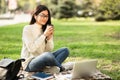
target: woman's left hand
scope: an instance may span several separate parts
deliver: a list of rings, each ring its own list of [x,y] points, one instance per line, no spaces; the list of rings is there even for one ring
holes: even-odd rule
[[[46,39],[48,40],[52,38],[53,36],[53,31],[49,36],[48,35]]]

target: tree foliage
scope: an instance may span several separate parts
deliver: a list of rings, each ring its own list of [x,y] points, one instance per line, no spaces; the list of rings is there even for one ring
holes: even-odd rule
[[[103,0],[103,1],[100,6],[99,9],[99,11],[100,15],[101,15],[108,19],[116,20],[120,20],[120,0]]]
[[[77,13],[77,12],[76,8],[77,10],[76,6],[75,1],[71,0],[67,1],[69,0],[63,0],[59,1],[59,6],[58,4],[56,16],[58,18],[70,18],[76,15]]]
[[[46,0],[42,1],[46,3],[47,6],[48,4],[48,7],[51,11],[52,12],[52,16],[56,18],[70,18],[76,15],[77,13],[77,7],[74,0],[48,0],[50,1]]]
[[[18,9],[22,10],[24,12],[28,12],[33,10],[36,5],[36,4],[34,0],[17,0],[18,4]]]

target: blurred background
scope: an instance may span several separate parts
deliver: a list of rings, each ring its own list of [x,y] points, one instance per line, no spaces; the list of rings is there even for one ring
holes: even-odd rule
[[[64,46],[69,48],[70,52],[70,56],[69,57],[66,61],[79,61],[83,59],[99,59],[99,62],[97,66],[102,72],[110,76],[115,80],[120,80],[120,0],[0,0],[0,59],[1,59],[5,57],[16,59],[20,58],[20,56],[22,45],[22,38],[21,40],[22,35],[22,31],[24,26],[27,25],[35,8],[38,4],[43,4],[47,6],[50,9],[52,17],[52,21],[54,25],[55,31],[54,38],[55,42],[55,46],[54,50]]]
[[[120,20],[120,0],[0,0],[0,18],[2,19],[6,19],[4,18],[10,19],[15,18],[13,17],[17,14],[32,14],[33,10],[35,9],[36,5],[40,4],[44,4],[48,6],[48,7],[51,11],[52,13],[52,17],[55,18],[60,19],[64,18],[81,17],[85,17],[83,18],[90,17],[94,17],[95,19],[95,21],[99,21],[114,20]]]

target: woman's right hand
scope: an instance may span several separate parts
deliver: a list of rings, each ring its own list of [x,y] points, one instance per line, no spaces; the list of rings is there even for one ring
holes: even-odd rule
[[[53,26],[49,25],[48,25],[44,33],[45,36],[47,37],[53,34],[54,29]]]

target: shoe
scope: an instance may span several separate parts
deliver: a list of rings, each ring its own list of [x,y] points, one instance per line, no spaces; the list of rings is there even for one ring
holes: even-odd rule
[[[60,72],[65,71],[65,69],[62,65],[60,68]]]
[[[48,66],[42,71],[46,73],[57,74],[60,72],[60,68],[56,66]]]
[[[65,69],[66,70],[72,70],[75,63],[76,62],[65,62],[67,63],[63,63],[62,65]]]

